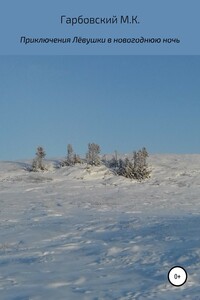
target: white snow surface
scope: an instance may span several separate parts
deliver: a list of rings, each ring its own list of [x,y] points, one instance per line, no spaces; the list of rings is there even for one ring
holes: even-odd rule
[[[104,166],[87,168],[83,165],[56,169],[56,161],[45,161],[50,170],[43,172],[29,172],[25,170],[26,166],[32,162],[0,162],[0,300],[38,300],[42,299],[62,300],[81,299],[85,300],[116,299],[124,300],[133,299],[195,299],[200,299],[200,155],[174,155],[150,155],[148,162],[152,170],[151,177],[143,182],[138,182],[115,175]],[[172,267],[177,265],[185,268],[188,274],[188,280],[183,286],[179,287],[172,286],[167,280],[168,272]]]

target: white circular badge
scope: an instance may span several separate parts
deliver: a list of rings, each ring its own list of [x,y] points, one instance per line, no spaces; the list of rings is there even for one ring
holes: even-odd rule
[[[186,283],[187,279],[187,273],[184,268],[183,268],[179,266],[174,266],[173,269],[172,267],[168,273],[168,279],[171,284],[175,286],[179,287]]]

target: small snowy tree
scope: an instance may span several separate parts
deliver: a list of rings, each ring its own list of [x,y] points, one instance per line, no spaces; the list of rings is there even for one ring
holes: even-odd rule
[[[74,165],[82,162],[80,157],[78,156],[80,155],[75,154],[73,148],[71,144],[68,144],[67,149],[67,156],[65,160],[63,162],[62,160],[61,166],[74,166]]]
[[[137,152],[134,152],[134,157],[133,155],[134,163],[134,170],[135,178],[139,180],[142,180],[148,178],[150,175],[150,170],[148,169],[148,165],[146,161],[147,157],[148,157],[148,153],[146,149],[147,148],[143,148]]]
[[[74,165],[74,152],[73,148],[71,144],[68,144],[67,149],[67,157],[65,161],[65,165],[70,166]]]
[[[65,159],[61,162],[61,166],[70,166],[74,165],[74,163],[73,159],[74,153],[73,148],[71,144],[68,144],[67,147],[67,155]]]
[[[44,151],[43,147],[40,146],[37,148],[36,157],[33,161],[32,164],[32,170],[34,171],[45,170],[44,163],[43,165],[43,160],[46,155],[45,151]]]
[[[121,159],[119,159],[118,167],[117,172],[118,175],[124,176],[124,161]]]
[[[150,170],[148,169],[148,165],[146,161],[147,157],[148,157],[148,153],[146,149],[147,148],[142,148],[142,149],[136,152],[134,152],[133,159],[133,161],[129,160],[131,159],[126,158],[123,160],[121,159],[118,161],[117,174],[123,176],[127,178],[135,179],[141,181],[147,178],[149,178],[150,174]]]
[[[119,163],[118,172],[117,170],[118,175],[125,176],[123,177],[129,178],[133,178],[131,179],[135,178],[134,170],[134,166],[132,162],[127,158],[125,158],[124,162],[121,158],[119,161]]]
[[[88,146],[88,151],[86,155],[86,159],[88,164],[90,165],[94,165],[96,166],[100,165],[101,161],[99,156],[100,150],[100,146],[97,144],[93,143],[89,143]]]

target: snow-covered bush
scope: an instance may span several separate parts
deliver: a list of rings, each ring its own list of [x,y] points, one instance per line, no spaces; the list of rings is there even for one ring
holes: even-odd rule
[[[117,170],[117,174],[123,176],[127,178],[131,178],[133,179],[135,178],[135,174],[134,165],[128,158],[125,158],[125,160],[120,159],[119,161],[119,165]]]
[[[63,162],[62,160],[61,166],[74,166],[74,165],[82,162],[80,157],[78,156],[80,155],[75,154],[73,148],[71,144],[68,144],[67,149],[67,156],[65,160]]]
[[[149,178],[150,174],[150,170],[148,169],[148,165],[146,160],[148,156],[148,152],[147,152],[146,148],[143,148],[137,152],[134,152],[133,161],[134,159],[134,168],[135,178],[139,180],[143,180],[144,179]]]
[[[134,153],[132,160],[128,158],[122,159],[118,159],[117,155],[117,151],[111,160],[109,161],[108,166],[110,168],[117,174],[124,177],[138,180],[140,181],[144,179],[149,178],[150,174],[150,170],[148,169],[148,165],[146,161],[148,154],[146,148],[142,148],[142,149]]]
[[[37,149],[36,155],[35,159],[33,159],[31,171],[34,171],[45,170],[45,166],[44,165],[43,160],[46,155],[45,151],[44,151],[43,147],[39,146]]]
[[[97,166],[101,164],[101,161],[99,156],[100,150],[100,146],[97,144],[93,143],[89,143],[88,146],[88,152],[86,154],[86,158],[87,164],[92,165],[93,165]]]
[[[74,152],[73,148],[71,144],[68,144],[67,149],[67,155],[66,159],[62,162],[62,166],[70,166],[74,165],[74,161],[73,156],[74,158]]]

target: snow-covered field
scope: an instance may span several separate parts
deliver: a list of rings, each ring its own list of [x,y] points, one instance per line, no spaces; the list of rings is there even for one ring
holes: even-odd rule
[[[47,161],[51,166],[51,170],[41,173],[28,172],[24,170],[26,163],[22,162],[0,162],[0,300],[37,300],[41,299],[64,300],[79,299],[83,300],[118,299],[167,299],[200,299],[200,155],[151,155],[148,161],[152,171],[151,178],[141,183],[117,176],[103,166],[86,169],[84,165],[57,169],[53,168],[54,161]],[[167,277],[169,269],[177,265],[184,267],[188,274],[188,281],[181,287],[174,287],[168,282]]]

